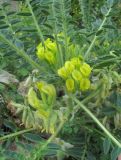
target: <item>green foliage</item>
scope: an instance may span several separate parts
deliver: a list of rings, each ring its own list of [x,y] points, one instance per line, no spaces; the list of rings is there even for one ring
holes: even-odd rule
[[[91,9],[91,4],[92,2],[88,0],[84,1],[86,0],[79,0],[79,4],[81,9],[82,18],[83,16],[82,20],[84,24],[85,28],[88,28],[86,29],[90,28],[90,20],[91,20],[90,16],[91,12],[90,7]]]
[[[120,67],[121,58],[120,54],[121,48],[120,20],[119,20],[121,4],[119,0],[101,0],[103,1],[85,0],[19,0],[19,7],[17,11],[12,11],[9,3],[4,3],[0,5],[0,70],[5,70],[16,76],[21,81],[20,85],[0,82],[0,93],[2,93],[2,99],[0,103],[0,128],[0,139],[4,138],[6,139],[5,135],[8,134],[7,141],[0,143],[0,156],[1,160],[8,159],[24,160],[55,159],[62,160],[66,157],[67,159],[88,160],[92,159],[107,160],[111,159],[115,160],[120,153],[121,144],[112,134],[116,136],[120,139],[121,137],[119,132],[121,127],[121,101],[121,92],[120,88],[121,82],[121,65]],[[75,91],[69,94],[65,88],[64,79],[58,76],[58,70],[70,61],[73,57],[78,57],[86,62],[86,67],[81,69],[83,77],[88,70],[90,65],[92,69],[92,73],[89,72],[91,84],[86,92],[83,88],[80,92],[78,89],[78,81],[75,83],[78,78],[74,73],[70,74],[69,80],[73,78],[72,84],[66,83],[69,89],[74,81],[75,85]],[[56,55],[55,53],[56,64],[52,60],[50,56],[50,52],[54,53],[52,49],[53,43],[56,48]],[[19,131],[25,128],[35,128],[37,132],[26,133]],[[42,49],[46,57],[44,60],[35,54],[39,51],[42,55]],[[44,85],[39,85],[40,80]],[[50,49],[47,43],[49,39]],[[65,66],[66,70],[71,68]],[[9,134],[14,131],[14,135]],[[21,133],[22,137],[18,137]],[[83,83],[84,87],[87,85]],[[93,123],[97,123],[97,126]],[[36,133],[41,131],[41,133]],[[48,52],[49,56],[47,57]]]

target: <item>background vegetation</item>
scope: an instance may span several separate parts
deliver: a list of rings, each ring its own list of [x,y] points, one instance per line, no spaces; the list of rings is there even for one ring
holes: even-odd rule
[[[74,160],[116,160],[121,151],[121,145],[120,141],[121,137],[120,131],[121,127],[121,54],[121,4],[120,0],[100,0],[102,1],[94,0],[18,0],[13,1],[3,2],[0,6],[0,96],[0,160],[37,160],[41,159]],[[56,125],[57,129],[55,133],[48,133],[39,129],[33,119],[35,108],[30,104],[28,104],[26,95],[29,89],[37,81],[44,81],[55,86],[57,94],[53,107],[53,118],[55,110],[58,110],[61,119],[56,120]],[[91,82],[91,88],[86,91],[79,91],[69,94],[65,86],[65,81],[57,74],[57,70],[64,66],[65,62],[76,56],[82,58],[85,62],[91,66],[92,70],[91,74],[89,78]],[[37,57],[37,47],[40,43],[45,44],[48,38],[57,44],[58,52],[57,61],[56,65],[51,64],[47,61],[43,61]],[[11,8],[11,4],[17,3],[17,9]],[[45,124],[38,123],[45,128]],[[24,115],[27,120],[23,120]],[[18,114],[20,108],[21,114]],[[29,117],[32,112],[33,116]],[[60,34],[59,39],[57,34]],[[57,126],[60,126],[59,130]]]

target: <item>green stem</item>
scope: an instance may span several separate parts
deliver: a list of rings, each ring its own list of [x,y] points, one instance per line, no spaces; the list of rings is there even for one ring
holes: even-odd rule
[[[121,148],[121,143],[107,130],[102,124],[95,116],[90,110],[77,99],[75,98],[72,99],[87,113],[92,119],[93,119],[96,124],[97,122],[97,124],[104,132],[117,146]]]
[[[35,68],[39,69],[40,70],[41,70],[40,66],[28,56],[25,52],[26,51],[21,50],[18,48],[9,40],[0,32],[0,38],[6,43],[13,49],[17,52],[18,55],[22,57]]]
[[[113,63],[114,61],[115,63],[119,60],[120,62],[121,58],[119,55],[119,57],[109,58],[111,59],[104,60],[98,63],[95,63],[93,66],[93,68],[95,68],[106,63],[110,63],[108,62],[112,63],[111,62]]]
[[[63,55],[62,51],[60,47],[60,44],[58,42],[58,37],[57,33],[58,35],[57,26],[57,22],[55,10],[54,3],[55,5],[55,0],[53,0],[52,7],[52,11],[53,19],[55,20],[54,23],[54,27],[55,39],[58,51],[59,55],[59,57],[57,53],[58,63],[60,62],[62,63],[58,66],[60,67],[61,65],[62,67],[64,63],[63,60]]]
[[[0,137],[0,141],[2,141],[10,138],[15,137],[24,133],[29,132],[34,130],[36,129],[31,128],[30,129],[26,129],[21,131],[19,131],[15,133],[10,134],[2,137]]]
[[[89,100],[96,96],[100,91],[100,89],[97,89],[97,90],[93,92],[88,96],[84,99],[82,101],[83,104],[89,102]]]
[[[42,42],[43,46],[45,46],[44,43],[44,38],[41,30],[38,23],[36,18],[34,14],[29,0],[26,0],[27,4],[32,15],[32,17],[38,32]]]
[[[108,16],[110,13],[112,8],[109,8],[109,9],[104,18],[102,22],[95,35],[88,49],[85,54],[85,59],[88,59],[91,53],[90,52],[93,46],[94,45],[96,40],[98,36],[97,35],[98,32],[101,31],[106,21]]]
[[[68,41],[67,28],[67,22],[65,10],[67,10],[65,8],[65,4],[64,0],[61,0],[61,8],[60,12],[61,10],[62,24],[63,31],[64,35],[63,33],[64,39],[64,41],[65,45],[64,43],[65,49],[65,53],[63,57],[64,60],[67,60],[69,58],[68,53],[69,55],[68,50]]]
[[[82,154],[81,160],[84,160],[85,158],[87,147],[85,144],[84,150]]]

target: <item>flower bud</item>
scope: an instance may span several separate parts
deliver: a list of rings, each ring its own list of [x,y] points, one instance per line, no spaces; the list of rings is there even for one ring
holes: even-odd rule
[[[37,108],[41,108],[41,103],[42,103],[37,97],[37,95],[33,88],[34,87],[31,87],[28,92],[28,101],[30,105],[34,108],[39,109]]]
[[[68,74],[65,68],[66,67],[63,67],[58,70],[58,75],[63,78],[66,79],[68,76]]]
[[[70,78],[66,80],[66,87],[69,92],[72,92],[74,89],[74,80],[71,78]]]
[[[66,61],[65,64],[65,68],[68,74],[71,74],[74,69],[74,65],[69,61]]]
[[[45,54],[45,58],[50,64],[54,64],[55,63],[55,59],[53,53],[52,53],[49,51],[48,50]]]
[[[83,78],[81,74],[82,73],[77,70],[75,70],[72,72],[72,76],[74,80],[79,81]]]
[[[80,84],[80,90],[84,91],[89,89],[90,87],[90,80],[86,78],[82,78],[84,79],[81,79]]]
[[[83,64],[80,68],[81,73],[86,77],[88,77],[90,74],[92,69],[91,68],[87,63],[83,63]]]

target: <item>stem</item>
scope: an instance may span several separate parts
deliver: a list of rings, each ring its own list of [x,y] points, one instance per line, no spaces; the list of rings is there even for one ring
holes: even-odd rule
[[[97,124],[104,132],[117,146],[121,148],[121,143],[107,130],[102,124],[95,116],[90,110],[77,99],[75,98],[72,99],[87,113],[92,119],[93,119],[96,124],[97,122]]]
[[[38,32],[42,42],[43,46],[45,46],[44,43],[44,38],[41,30],[38,23],[36,18],[34,14],[29,0],[26,0],[27,4],[32,15],[32,17]]]
[[[97,90],[93,92],[88,96],[84,99],[82,101],[83,104],[89,102],[89,100],[96,96],[100,91],[100,89],[97,89]]]
[[[91,53],[90,52],[92,48],[95,43],[96,40],[98,36],[97,35],[98,32],[101,31],[106,21],[108,16],[111,11],[112,8],[109,8],[109,9],[105,16],[103,21],[102,22],[95,35],[88,49],[85,54],[85,59],[88,59]]]
[[[61,65],[58,67],[63,66],[64,62],[63,61],[63,55],[62,51],[58,42],[58,38],[57,33],[58,35],[57,26],[57,22],[55,10],[54,3],[55,5],[55,0],[53,0],[52,7],[52,11],[53,19],[55,19],[54,24],[54,29],[55,39],[57,47],[59,54],[59,58],[57,53],[57,57],[59,61],[58,63],[61,62]]]
[[[67,35],[68,37],[67,32],[67,22],[65,10],[67,10],[65,8],[65,4],[64,0],[61,0],[61,8],[60,12],[61,10],[62,24],[63,31],[64,35],[63,33],[64,39],[64,41],[65,45],[64,43],[65,49],[65,53],[63,57],[64,60],[67,60],[69,58],[68,55],[69,54],[68,51],[68,39]]]
[[[39,69],[40,70],[41,69],[39,65],[28,56],[25,52],[26,51],[21,50],[18,48],[9,40],[0,32],[0,38],[2,38],[4,42],[5,42],[12,48],[16,51],[18,55],[22,57],[35,68]]]
[[[19,131],[15,133],[10,134],[2,137],[0,137],[0,141],[8,139],[22,134],[28,132],[35,130],[36,129],[31,128],[29,129],[24,129],[26,130]]]
[[[87,147],[85,144],[84,150],[82,155],[81,160],[84,160],[85,158]]]
[[[95,63],[93,66],[93,68],[95,68],[106,63],[113,62],[111,63],[115,62],[115,64],[117,60],[121,60],[121,59],[120,55],[119,57],[109,58],[111,59],[104,60],[98,63]]]

